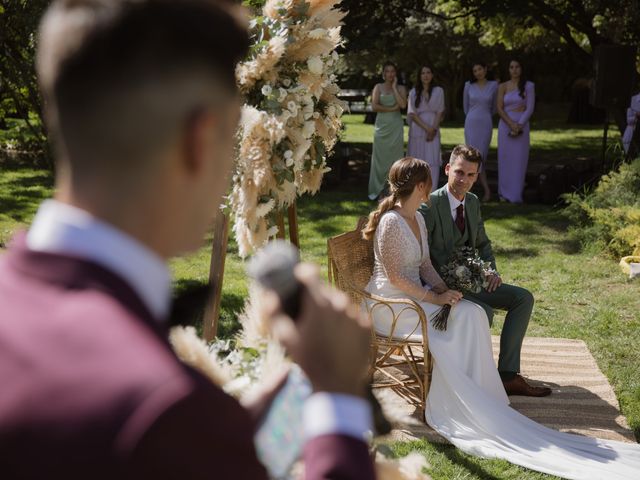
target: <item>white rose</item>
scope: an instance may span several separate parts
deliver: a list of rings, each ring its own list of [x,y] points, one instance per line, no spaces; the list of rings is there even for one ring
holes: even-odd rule
[[[302,129],[302,133],[303,137],[308,139],[312,136],[315,131],[315,122],[311,121],[306,121]]]
[[[319,75],[322,73],[324,66],[322,61],[320,57],[318,56],[311,56],[307,61],[307,65],[309,69],[309,70],[312,74]]]
[[[269,84],[265,84],[262,88],[261,91],[264,96],[270,96],[272,92],[272,88]]]
[[[287,167],[291,167],[294,163],[293,156],[293,152],[292,150],[288,150],[284,153],[285,163]]]
[[[288,88],[291,84],[291,80],[287,78],[284,78],[282,81],[283,85]]]
[[[278,102],[283,102],[285,99],[287,95],[287,91],[283,88],[279,88],[278,92],[279,90]]]
[[[455,269],[455,273],[456,277],[461,278],[465,278],[470,273],[466,266],[459,266]]]

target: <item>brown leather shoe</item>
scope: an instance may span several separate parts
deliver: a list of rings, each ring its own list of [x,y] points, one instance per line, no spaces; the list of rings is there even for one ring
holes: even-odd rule
[[[507,395],[516,395],[536,397],[543,397],[551,394],[551,389],[547,387],[538,387],[529,385],[521,375],[517,374],[515,377],[508,381],[502,381]]]

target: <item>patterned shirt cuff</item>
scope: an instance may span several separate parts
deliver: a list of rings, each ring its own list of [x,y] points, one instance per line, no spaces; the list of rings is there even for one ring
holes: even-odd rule
[[[339,434],[349,436],[364,441],[369,437],[373,429],[372,422],[372,413],[371,406],[365,399],[350,395],[333,393],[317,392],[307,399],[304,406],[303,421],[305,435],[307,439],[324,435]]]

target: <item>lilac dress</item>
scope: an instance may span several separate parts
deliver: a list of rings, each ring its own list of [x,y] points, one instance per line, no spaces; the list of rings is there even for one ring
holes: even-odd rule
[[[625,130],[622,139],[623,147],[625,153],[628,153],[630,148],[639,115],[640,115],[640,94],[631,97],[630,105],[627,111],[627,126]]]
[[[498,85],[497,81],[487,81],[483,88],[476,82],[466,82],[464,87],[463,104],[465,116],[466,114],[464,128],[465,144],[475,147],[481,152],[483,161],[486,162],[487,157],[491,140],[493,127],[492,118],[496,111],[496,100]]]
[[[535,98],[534,83],[526,82],[524,94],[525,98],[521,98],[517,88],[504,94],[504,110],[511,119],[523,126],[522,133],[514,138],[508,135],[510,128],[501,118],[498,129],[498,159],[499,195],[510,202],[519,203],[523,201],[522,196],[527,168],[530,144],[530,134],[529,119],[534,110]],[[524,111],[516,111],[524,107]]]
[[[409,137],[407,155],[416,158],[426,161],[430,167],[434,190],[438,185],[440,168],[442,164],[440,131],[439,128],[433,141],[427,142],[426,137],[426,131],[415,122],[409,121]],[[410,91],[408,102],[408,116],[412,113],[416,114],[422,121],[428,125],[433,125],[438,115],[442,113],[445,109],[444,92],[441,87],[434,86],[430,97],[426,102],[423,91],[423,97],[418,106],[415,106],[416,94],[415,88]]]

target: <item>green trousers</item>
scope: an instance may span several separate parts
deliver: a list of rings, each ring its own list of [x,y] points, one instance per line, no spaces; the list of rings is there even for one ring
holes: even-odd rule
[[[483,291],[477,294],[464,294],[465,298],[481,306],[486,312],[490,325],[492,325],[494,313],[494,309],[506,310],[507,312],[500,338],[500,349],[498,365],[498,371],[502,374],[520,373],[520,360],[522,343],[528,326],[534,303],[533,295],[527,289],[507,284],[503,284],[493,292]]]

